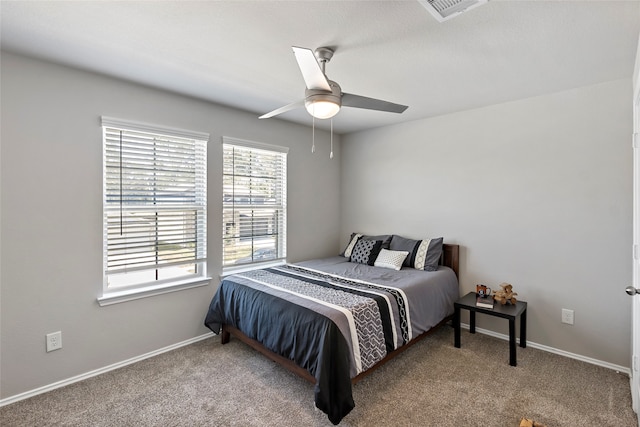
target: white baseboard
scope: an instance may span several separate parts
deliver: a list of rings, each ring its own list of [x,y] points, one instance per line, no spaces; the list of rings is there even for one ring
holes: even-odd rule
[[[29,391],[0,400],[0,407],[44,393],[102,374],[146,359],[208,338],[214,335],[213,333],[209,333],[178,343],[135,357],[101,368],[60,381]],[[545,351],[610,369],[626,374],[630,376],[631,372],[630,368],[613,364],[551,347],[529,341],[527,341],[527,347],[535,348]],[[485,329],[476,327],[476,332],[508,341],[508,335],[498,333]],[[462,322],[461,327],[465,329],[469,329],[469,325]]]
[[[620,373],[623,373],[630,376],[631,372],[630,368],[614,364],[596,359],[573,353],[540,344],[527,340],[526,345],[529,347],[538,349],[563,356],[610,369]],[[476,332],[495,337],[506,341],[510,340],[508,334],[501,334],[485,329],[476,327]],[[461,327],[465,329],[469,329],[469,325],[461,322]],[[520,341],[518,337],[515,341],[519,344]]]
[[[82,374],[63,380],[32,390],[0,400],[0,407],[13,403],[44,393],[99,375],[158,355],[209,338],[215,334],[211,332],[200,336],[189,339],[157,350],[138,356],[98,369]]]

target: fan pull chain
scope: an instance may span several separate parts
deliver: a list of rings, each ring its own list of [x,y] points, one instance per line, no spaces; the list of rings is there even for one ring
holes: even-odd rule
[[[333,121],[332,117],[330,122],[331,126],[331,135],[330,139],[331,143],[330,158],[331,159],[333,159]]]
[[[315,153],[315,116],[311,116],[313,117],[312,124],[312,147],[311,152],[314,153]]]

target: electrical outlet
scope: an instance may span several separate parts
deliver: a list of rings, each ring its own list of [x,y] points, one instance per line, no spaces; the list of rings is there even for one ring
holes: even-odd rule
[[[562,323],[573,325],[574,323],[574,311],[572,310],[566,309],[562,309]]]
[[[62,344],[61,331],[56,331],[58,332],[51,333],[46,335],[46,351],[49,352],[60,349],[62,348]]]

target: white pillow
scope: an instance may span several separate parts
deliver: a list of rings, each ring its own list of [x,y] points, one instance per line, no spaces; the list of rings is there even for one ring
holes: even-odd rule
[[[396,270],[400,270],[406,257],[408,256],[409,252],[407,251],[394,251],[385,249],[381,249],[379,254],[374,263],[374,266],[392,269]]]

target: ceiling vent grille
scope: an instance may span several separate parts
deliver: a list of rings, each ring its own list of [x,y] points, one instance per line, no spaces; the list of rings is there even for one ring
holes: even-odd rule
[[[418,0],[418,2],[424,6],[439,22],[443,22],[456,16],[466,11],[486,3],[489,0]]]

